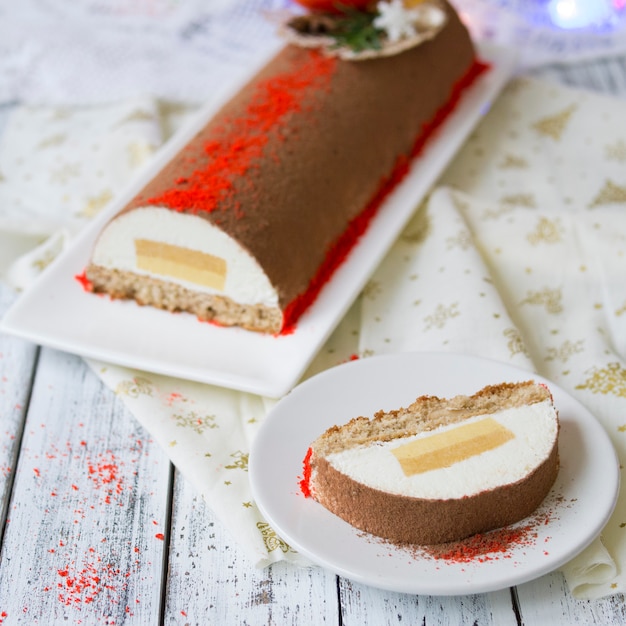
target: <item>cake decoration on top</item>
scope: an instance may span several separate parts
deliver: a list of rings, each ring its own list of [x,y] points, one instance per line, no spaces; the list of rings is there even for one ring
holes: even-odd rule
[[[433,38],[445,25],[447,18],[446,13],[437,0],[382,0],[365,8],[337,4],[335,10],[314,10],[292,18],[286,22],[281,32],[290,43],[304,47],[320,48],[327,54],[346,60],[355,61],[394,55],[414,47]]]

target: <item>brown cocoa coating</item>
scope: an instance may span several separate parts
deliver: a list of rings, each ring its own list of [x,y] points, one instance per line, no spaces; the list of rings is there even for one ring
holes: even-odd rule
[[[532,514],[546,497],[556,479],[559,467],[558,447],[556,443],[548,458],[525,478],[517,482],[459,499],[432,500],[397,495],[374,489],[356,481],[335,469],[326,459],[313,456],[312,465],[315,478],[314,498],[332,512],[356,528],[384,538],[395,544],[431,545],[460,540],[470,536],[512,524]]]
[[[329,89],[311,90],[300,114],[290,114],[285,123],[271,133],[263,157],[234,183],[234,194],[228,194],[218,211],[197,213],[219,226],[255,257],[277,290],[281,308],[304,292],[333,244],[345,230],[347,224],[365,208],[379,188],[383,178],[391,173],[399,155],[407,155],[425,123],[429,122],[449,97],[452,87],[470,68],[475,56],[471,41],[455,13],[449,10],[449,20],[440,34],[432,40],[395,56],[359,62],[338,62]],[[140,199],[154,198],[170,188],[175,180],[187,176],[208,161],[204,148],[207,141],[219,135],[219,130],[228,120],[243,114],[259,82],[290,70],[312,51],[288,45],[277,54],[139,194]],[[124,210],[141,207],[141,200],[134,200]]]

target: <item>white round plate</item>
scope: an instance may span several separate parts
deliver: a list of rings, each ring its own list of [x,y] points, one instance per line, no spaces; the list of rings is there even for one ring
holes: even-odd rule
[[[255,438],[249,466],[253,495],[262,513],[283,540],[315,563],[349,579],[383,589],[414,594],[455,595],[493,591],[529,581],[558,568],[583,550],[600,532],[614,509],[619,487],[618,460],[612,445],[602,426],[581,404],[553,383],[529,372],[506,364],[467,355],[444,353],[403,353],[353,361],[324,372],[299,385],[274,407]],[[304,498],[299,489],[304,457],[311,442],[332,425],[342,424],[359,415],[371,417],[378,409],[389,410],[407,406],[419,395],[450,396],[473,393],[488,384],[532,379],[550,386],[561,424],[559,443],[561,466],[555,485],[539,510],[545,509],[545,520],[534,529],[538,536],[531,541],[513,543],[504,554],[463,562],[437,559],[405,548],[392,546],[347,524],[310,498]]]

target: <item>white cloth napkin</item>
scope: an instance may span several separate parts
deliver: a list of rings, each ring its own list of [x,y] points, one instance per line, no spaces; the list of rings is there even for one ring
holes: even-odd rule
[[[626,238],[626,128],[623,103],[580,91],[566,90],[538,82],[519,79],[508,88],[455,160],[441,182],[464,190],[450,193],[451,200],[465,219],[486,262],[495,285],[538,372],[562,386],[591,410],[607,431],[617,451],[622,469],[626,463]],[[625,491],[623,487],[616,509],[603,534],[604,549],[597,543],[564,569],[574,594],[593,598],[626,589]]]
[[[606,428],[623,462],[626,457],[626,234],[626,129],[621,121],[624,102],[521,78],[511,83],[466,144],[427,203],[421,207],[311,367],[307,376],[353,357],[408,350],[446,350],[478,354],[534,370],[558,383],[587,406]],[[251,501],[246,464],[250,443],[273,402],[256,396],[99,363],[90,364],[166,451],[178,469],[192,482],[258,566],[282,559],[299,563],[304,560],[277,537]],[[41,175],[32,189],[33,221],[73,229],[79,201],[63,220],[64,195],[84,188],[94,195],[102,189],[82,170],[74,172],[73,183],[65,191],[51,173],[58,170],[61,158],[90,164],[95,153],[89,135],[104,143],[119,120],[109,107],[90,110],[90,127],[81,131],[85,145],[67,144],[67,150],[54,156],[39,145],[50,135],[49,118],[42,109],[22,109],[9,123],[0,148],[0,193],[17,198],[24,190],[20,176],[7,167],[26,145],[40,148],[34,156]],[[625,591],[626,541],[622,527],[626,508],[623,495],[601,538],[564,569],[570,589],[576,596],[591,598]],[[119,155],[127,153],[127,144],[120,140],[98,166],[106,179],[122,183],[113,177]],[[22,227],[20,207],[14,204],[4,211],[4,232]],[[146,143],[158,142],[156,118],[135,129]],[[80,126],[86,111],[65,109],[65,124]]]
[[[309,561],[280,538],[260,513],[252,498],[248,478],[248,458],[252,440],[268,411],[277,401],[256,395],[109,365],[89,360],[90,366],[113,391],[119,395],[136,418],[165,450],[176,467],[194,486],[259,568],[280,560],[286,560],[301,565],[310,565]],[[358,306],[354,306],[308,371],[307,376],[346,360],[356,353],[359,327]]]

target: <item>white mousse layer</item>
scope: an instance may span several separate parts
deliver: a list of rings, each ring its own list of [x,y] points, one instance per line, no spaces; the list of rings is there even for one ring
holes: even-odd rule
[[[448,467],[428,471],[406,477],[398,460],[391,450],[413,441],[454,429],[461,424],[448,425],[419,435],[373,445],[356,447],[327,457],[333,467],[357,481],[376,489],[396,494],[427,499],[445,499],[469,496],[523,479],[549,456],[558,435],[558,421],[556,412],[551,402],[547,400],[533,405],[509,409],[488,415],[515,435],[512,439],[495,448],[459,461]],[[461,422],[467,424],[485,419],[485,414]]]
[[[277,293],[256,260],[234,240],[203,218],[158,207],[145,207],[123,214],[112,221],[102,233],[93,252],[92,262],[106,268],[132,272],[176,283],[195,291],[222,295],[242,304],[260,304],[275,308],[278,304]],[[146,240],[192,250],[225,260],[226,270],[223,288],[215,288],[169,275],[147,271],[138,267],[135,240]]]

